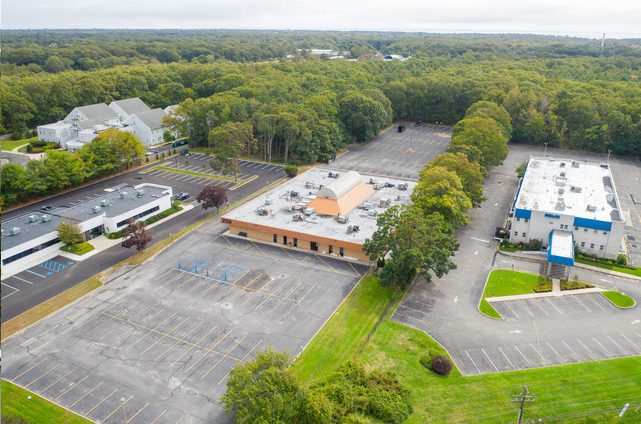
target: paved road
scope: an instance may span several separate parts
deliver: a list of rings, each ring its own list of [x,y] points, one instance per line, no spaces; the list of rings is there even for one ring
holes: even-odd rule
[[[454,260],[459,268],[430,284],[419,280],[410,290],[393,316],[394,321],[424,330],[447,349],[464,375],[480,374],[637,355],[641,355],[641,307],[624,310],[616,308],[594,295],[578,295],[562,300],[540,301],[515,301],[499,307],[506,315],[506,320],[495,320],[482,315],[476,310],[487,276],[492,269],[505,268],[537,273],[541,270],[541,263],[534,261],[523,261],[496,254],[496,242],[491,239],[495,228],[502,225],[517,182],[513,170],[530,155],[538,152],[534,148],[525,146],[511,146],[510,155],[503,166],[494,168],[485,184],[485,195],[489,198],[480,209],[471,211],[471,225],[456,232],[461,245]],[[585,281],[617,288],[641,301],[641,283],[574,268],[569,273]],[[612,167],[617,166],[617,160],[611,160]]]

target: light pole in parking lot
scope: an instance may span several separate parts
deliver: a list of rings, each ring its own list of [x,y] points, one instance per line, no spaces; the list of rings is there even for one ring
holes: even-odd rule
[[[609,166],[609,160],[610,154],[612,150],[608,150],[607,163]]]
[[[545,148],[544,149],[544,156],[546,156],[547,147],[548,143],[546,143],[548,142],[544,143]]]
[[[127,424],[127,421],[124,408],[124,404],[126,401],[127,400],[123,397],[121,397],[120,402],[121,402],[121,406],[124,420],[124,423]]]

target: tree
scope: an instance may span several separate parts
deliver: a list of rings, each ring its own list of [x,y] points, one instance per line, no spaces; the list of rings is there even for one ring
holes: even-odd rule
[[[34,182],[25,168],[21,164],[13,163],[8,163],[0,168],[0,172],[2,184],[0,186],[1,192],[4,197],[6,204],[10,205],[15,202],[28,199],[32,192]]]
[[[305,394],[300,384],[288,369],[294,360],[292,356],[283,351],[276,351],[270,345],[263,351],[258,351],[254,359],[237,365],[232,369],[227,385],[227,390],[220,400],[226,413],[233,415],[235,423],[275,423],[296,422],[300,407],[304,402]]]
[[[480,101],[471,105],[467,110],[465,116],[467,118],[474,117],[493,118],[501,128],[506,140],[510,140],[512,133],[512,127],[510,115],[505,108],[502,107],[493,102],[487,101]]]
[[[236,180],[239,169],[237,164],[241,153],[247,144],[255,142],[253,135],[252,123],[227,122],[211,130],[209,137],[211,148],[210,154],[214,155],[215,159],[211,162],[212,168],[225,174],[233,173]]]
[[[90,146],[88,150],[95,155],[95,158],[100,164],[101,169],[108,171],[117,169],[124,165],[127,168],[137,159],[144,155],[145,149],[137,136],[131,132],[114,129],[107,129],[99,134],[94,140],[83,147],[82,150]],[[97,141],[100,144],[94,146]]]
[[[175,138],[169,130],[165,130],[163,133],[163,140],[166,142],[170,142],[175,140]]]
[[[227,202],[227,190],[223,187],[211,185],[207,185],[199,194],[196,199],[201,205],[204,210],[206,210],[211,207],[216,207],[218,213],[219,207]]]
[[[59,224],[57,228],[58,236],[59,240],[64,243],[68,245],[72,245],[80,243],[86,240],[79,224],[71,221],[65,218]]]
[[[452,229],[456,229],[469,224],[469,217],[465,212],[472,207],[472,203],[469,197],[465,193],[459,177],[453,172],[442,166],[435,166],[422,170],[419,175],[419,181],[412,194],[411,198],[414,203],[426,216],[438,212]]]
[[[441,166],[454,173],[458,176],[461,182],[463,191],[470,199],[474,208],[479,207],[486,198],[483,195],[483,176],[479,163],[468,161],[467,157],[463,152],[455,153],[446,153],[438,156],[427,165],[425,169],[429,169],[437,166]]]
[[[127,226],[123,231],[125,240],[121,244],[122,247],[129,248],[136,246],[137,251],[140,252],[144,250],[153,239],[153,233],[146,229],[146,224],[141,221],[137,221],[131,218],[127,222]]]
[[[454,127],[451,145],[455,146],[464,144],[477,147],[481,153],[480,165],[485,166],[499,166],[507,156],[508,152],[507,141],[500,126],[491,118],[473,117],[460,120]]]
[[[381,103],[363,94],[357,93],[350,93],[339,101],[339,116],[350,134],[359,142],[365,141],[374,138],[384,126],[390,123],[392,118]]]
[[[398,285],[404,289],[416,274],[423,276],[427,281],[431,281],[430,270],[439,278],[457,266],[449,259],[458,248],[458,242],[440,214],[436,213],[424,216],[421,210],[414,206],[393,206],[378,217],[377,222],[378,229],[374,232],[371,239],[366,239],[363,248],[371,260],[385,259],[385,263],[380,273],[381,285]]]

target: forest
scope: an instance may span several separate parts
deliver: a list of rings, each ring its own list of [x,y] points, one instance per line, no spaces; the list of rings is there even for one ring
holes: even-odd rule
[[[600,40],[544,36],[494,35],[448,35],[400,33],[273,31],[3,31],[1,92],[2,108],[0,131],[17,133],[62,119],[75,107],[138,96],[152,108],[178,104],[177,114],[166,122],[188,137],[191,146],[210,147],[211,131],[227,123],[250,124],[254,141],[244,154],[268,160],[312,162],[353,142],[364,142],[395,121],[417,121],[454,125],[463,119],[468,108],[481,100],[494,103],[507,111],[500,118],[511,126],[510,141],[631,156],[641,158],[641,40],[606,40],[603,48]],[[311,55],[311,48],[344,51],[348,60],[331,60],[325,55]],[[385,61],[379,54],[402,54],[410,59]]]

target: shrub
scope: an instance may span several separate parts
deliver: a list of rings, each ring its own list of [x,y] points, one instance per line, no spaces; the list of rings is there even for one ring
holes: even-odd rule
[[[384,258],[379,258],[377,261],[377,268],[383,268],[385,266],[385,262]]]
[[[441,375],[449,375],[453,367],[452,363],[449,359],[444,356],[438,355],[432,359],[432,370],[437,373]]]
[[[445,356],[444,352],[438,349],[432,348],[427,352],[419,358],[419,361],[422,365],[431,370],[432,368],[433,359],[438,356]]]
[[[561,280],[561,282],[560,286],[561,290],[570,290],[586,288],[590,288],[595,287],[591,284],[582,282],[575,279],[576,280],[569,281]]]
[[[321,153],[318,160],[321,162],[328,163],[329,161],[329,154],[325,153]]]
[[[23,138],[22,133],[21,131],[14,131],[12,134],[11,139],[15,141],[20,140]]]
[[[533,287],[534,292],[538,293],[543,292],[548,292],[552,290],[552,281],[549,279],[543,277],[539,277],[539,281],[537,285]]]
[[[147,155],[146,160],[147,164],[149,162],[149,158]]]
[[[285,173],[290,177],[295,177],[298,173],[298,167],[295,165],[287,165],[285,168]]]
[[[300,162],[295,160],[292,160],[288,162],[287,165],[300,166]]]
[[[620,265],[624,266],[627,265],[627,257],[623,254],[619,254],[617,258],[617,264]]]
[[[284,158],[276,158],[272,159],[272,162],[275,163],[285,163]]]
[[[32,141],[30,144],[34,147],[43,147],[47,146],[47,142],[43,141]]]
[[[32,153],[34,149],[33,150],[33,145],[30,143],[31,144],[27,144],[26,149],[27,153]]]

